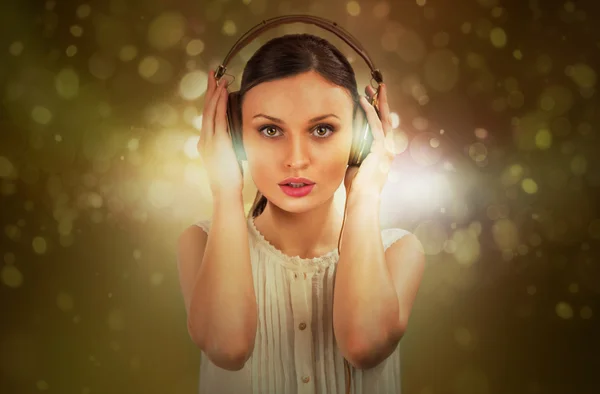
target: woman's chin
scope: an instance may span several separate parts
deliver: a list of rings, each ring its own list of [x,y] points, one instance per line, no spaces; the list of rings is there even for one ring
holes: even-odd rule
[[[304,213],[309,211],[315,208],[316,204],[308,198],[305,197],[301,198],[297,198],[286,196],[284,196],[270,201],[276,208],[289,213]]]
[[[289,213],[304,213],[309,211],[320,205],[322,202],[318,195],[313,191],[307,195],[300,197],[291,196],[286,194],[281,190],[272,192],[272,198],[267,197],[270,203],[276,208]]]

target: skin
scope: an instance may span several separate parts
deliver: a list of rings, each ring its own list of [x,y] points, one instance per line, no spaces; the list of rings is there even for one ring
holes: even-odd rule
[[[337,242],[342,222],[342,216],[334,207],[334,194],[344,180],[352,140],[353,104],[350,94],[347,90],[330,82],[314,71],[295,76],[259,84],[246,93],[242,108],[243,140],[251,175],[258,189],[268,200],[265,210],[255,221],[256,228],[277,248],[287,255],[308,258],[319,256],[337,248]],[[310,194],[300,198],[287,196],[278,184],[288,177],[305,177],[316,183]],[[310,123],[311,118],[331,113],[337,116]],[[263,117],[255,118],[258,113],[281,119],[283,123],[279,124]],[[318,127],[324,123],[334,126],[333,134],[327,127]],[[263,126],[273,125],[259,132]]]

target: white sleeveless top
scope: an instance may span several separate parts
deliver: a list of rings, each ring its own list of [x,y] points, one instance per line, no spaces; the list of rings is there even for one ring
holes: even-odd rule
[[[333,284],[338,258],[338,251],[334,250],[322,256],[310,259],[287,256],[268,242],[254,225],[254,218],[248,218],[250,256],[259,314],[257,331],[253,353],[242,369],[238,371],[229,371],[215,366],[201,350],[199,394],[345,394],[345,369],[344,360],[336,344],[333,328]],[[388,358],[374,368],[364,370],[351,367],[352,375],[351,393],[356,394],[400,394],[400,356],[398,347]],[[382,238],[385,249],[410,232],[394,228],[382,230]],[[208,232],[211,221],[200,221],[195,224]]]

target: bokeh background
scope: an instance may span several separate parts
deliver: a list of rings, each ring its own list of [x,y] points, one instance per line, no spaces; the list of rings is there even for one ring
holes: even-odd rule
[[[262,20],[289,13],[311,14],[334,20],[358,38],[382,72],[390,91],[397,158],[383,195],[381,226],[406,228],[417,233],[427,252],[427,268],[402,347],[402,381],[405,394],[590,394],[600,392],[600,331],[598,326],[600,285],[598,190],[600,186],[598,69],[600,48],[600,11],[596,1],[408,0],[355,1],[263,0],[108,0],[104,1],[31,0],[2,2],[0,44],[0,195],[2,232],[0,236],[0,393],[197,393],[199,353],[187,335],[184,308],[178,284],[175,246],[177,237],[188,224],[211,216],[211,195],[196,147],[208,70],[216,68],[239,36]],[[353,62],[361,91],[371,78],[363,61],[335,35],[307,24],[282,25],[258,38],[233,59],[228,70],[238,87],[244,63],[262,43],[281,34],[307,32],[332,40]],[[249,208],[256,190],[247,176],[243,195]],[[335,197],[343,206],[343,189]]]

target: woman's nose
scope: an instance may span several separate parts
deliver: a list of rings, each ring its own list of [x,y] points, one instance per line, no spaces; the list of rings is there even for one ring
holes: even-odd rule
[[[287,152],[285,160],[286,167],[295,168],[302,168],[307,166],[310,162],[309,155],[309,141],[303,140],[300,136],[295,136],[288,141]]]

